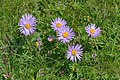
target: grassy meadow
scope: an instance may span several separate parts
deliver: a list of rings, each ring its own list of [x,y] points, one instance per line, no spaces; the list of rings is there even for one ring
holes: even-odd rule
[[[1,0],[0,3],[0,80],[119,80],[120,78],[120,0]],[[69,27],[72,28],[75,33],[74,38],[68,43],[64,44],[57,40],[57,33],[51,28],[51,23],[54,19],[59,17],[64,19]],[[20,33],[18,24],[23,15],[28,13],[32,15],[36,18],[36,24],[35,28],[36,28],[35,32],[29,36],[25,36],[25,35]],[[81,44],[83,49],[83,55],[79,61],[77,58],[77,62],[73,62],[66,58],[66,51],[69,45],[74,45],[78,43]],[[91,24],[96,24],[101,30],[100,35],[95,38],[88,36],[85,30],[86,25]],[[36,38],[39,37],[41,41],[40,50],[36,47]],[[47,39],[49,35],[54,36],[55,40],[53,42],[49,42]],[[95,58],[92,57],[93,54],[97,54]]]

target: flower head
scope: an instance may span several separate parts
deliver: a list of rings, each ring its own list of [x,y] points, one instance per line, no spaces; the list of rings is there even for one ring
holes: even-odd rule
[[[36,18],[29,14],[26,14],[22,16],[22,19],[21,17],[19,24],[18,22],[18,26],[21,26],[19,29],[21,33],[22,33],[26,36],[32,34],[35,30],[37,28],[33,27],[36,25]]]
[[[56,31],[62,28],[67,24],[66,21],[61,18],[57,18],[52,22],[51,23],[52,28]]]
[[[58,32],[58,38],[57,39],[62,42],[65,43],[69,42],[71,40],[73,40],[71,39],[75,36],[73,31],[74,30],[66,26],[65,27],[60,29]]]
[[[99,35],[101,31],[100,28],[96,28],[95,24],[90,24],[92,25],[88,25],[85,29],[88,34],[88,36],[93,36],[95,38]]]
[[[54,37],[53,36],[49,36],[48,39],[49,43],[50,42],[54,41]]]
[[[92,58],[95,58],[96,56],[96,54],[92,54]]]
[[[38,50],[42,49],[40,47],[41,43],[40,38],[37,38],[36,41],[36,47],[40,49]]]
[[[67,52],[67,59],[69,59],[69,57],[72,62],[76,62],[77,61],[76,56],[80,61],[83,51],[82,52],[83,48],[81,48],[81,45],[77,44],[74,46],[69,46]]]

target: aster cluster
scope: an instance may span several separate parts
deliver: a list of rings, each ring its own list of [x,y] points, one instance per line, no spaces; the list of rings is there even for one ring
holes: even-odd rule
[[[54,19],[51,23],[51,27],[52,27],[55,32],[56,30],[57,36],[57,40],[63,43],[64,44],[68,43],[74,38],[75,34],[73,30],[73,29],[68,26],[67,27],[67,23],[64,19],[60,18],[58,18]],[[33,34],[36,29],[35,27],[36,25],[36,18],[33,16],[29,14],[24,14],[26,15],[23,15],[18,24],[19,27],[20,25],[19,31],[20,29],[20,32],[26,36]],[[68,50],[66,50],[67,54],[67,59],[69,59],[73,62],[75,62],[78,60],[76,59],[81,60],[81,57],[83,53],[83,50],[82,45],[78,44],[75,45],[72,45],[68,46]],[[94,37],[95,38],[99,35],[101,31],[100,28],[96,28],[98,27],[94,25],[96,24],[89,24],[89,25],[85,27],[85,29],[88,34],[88,36]],[[36,47],[40,49],[38,50],[42,49],[40,47],[41,43],[40,38],[37,38],[36,41]],[[48,40],[49,42],[53,42],[55,38],[56,37],[50,36],[49,35]]]
[[[61,18],[56,18],[55,21],[54,19],[52,23],[51,21],[51,25],[55,32],[56,30],[58,38],[57,39],[63,43],[66,43],[73,39],[73,38],[75,35],[73,31],[73,29],[66,25],[68,23],[66,21]]]
[[[66,43],[70,42],[73,38],[75,36],[75,32],[74,34],[73,29],[68,26],[67,27],[67,22],[61,18],[56,18],[55,21],[54,19],[52,23],[51,21],[51,25],[55,32],[56,30],[58,38],[57,39],[63,43],[65,44]],[[75,62],[78,60],[76,59],[77,57],[80,61],[82,54],[83,50],[82,52],[83,48],[82,50],[81,45],[78,44],[73,46],[68,46],[67,55],[67,59],[71,58],[70,59],[71,61]]]

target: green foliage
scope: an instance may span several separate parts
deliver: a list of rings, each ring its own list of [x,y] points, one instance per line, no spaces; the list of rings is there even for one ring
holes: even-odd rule
[[[111,79],[113,80],[120,79],[120,29],[120,22],[119,24],[120,18],[120,4],[118,0],[90,0],[86,1],[78,0],[26,0],[3,0],[1,1],[0,2],[0,33],[0,79],[2,80],[6,79],[17,80],[88,80]],[[56,36],[56,34],[51,27],[51,21],[58,17],[61,17],[67,21],[67,25],[71,27],[74,31],[76,36],[75,37],[70,43],[64,44],[61,43],[56,40],[55,41],[51,43],[47,41],[48,36],[51,35]],[[20,17],[26,13],[29,13],[33,15],[37,18],[36,32],[33,34],[27,37],[20,33],[18,29],[19,28],[18,24]],[[66,59],[66,50],[69,44],[75,44],[77,43],[83,45],[84,51],[82,58],[82,60],[77,62],[78,63],[74,63]],[[88,38],[86,31],[85,33],[85,28],[87,24],[88,24],[91,23],[95,24],[100,27],[102,31],[100,35],[96,39],[92,38]],[[38,50],[35,45],[35,38],[40,37],[42,42],[41,49],[42,50]],[[97,57],[93,59],[91,55],[95,53],[96,53]]]

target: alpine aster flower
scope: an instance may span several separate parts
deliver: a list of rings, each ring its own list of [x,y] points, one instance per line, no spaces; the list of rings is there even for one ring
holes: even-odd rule
[[[69,42],[71,40],[73,40],[71,39],[75,36],[72,28],[71,30],[69,27],[65,26],[65,27],[58,30],[58,38],[57,39],[62,42],[65,43]]]
[[[88,36],[91,36],[95,38],[99,35],[101,31],[100,28],[96,28],[95,24],[90,24],[92,25],[88,25],[85,29],[88,34]]]
[[[52,22],[51,23],[52,28],[56,31],[62,28],[67,24],[66,21],[61,18],[57,18]]]
[[[40,38],[37,38],[36,41],[36,47],[40,49],[38,50],[42,49],[40,47],[41,43]]]
[[[67,55],[67,59],[69,59],[69,57],[72,62],[76,62],[77,61],[76,56],[80,61],[83,51],[82,52],[83,48],[81,48],[81,45],[77,44],[74,46],[68,46]]]
[[[19,24],[18,22],[18,26],[21,26],[19,29],[21,33],[22,33],[26,36],[32,34],[35,30],[37,28],[33,27],[36,25],[36,18],[29,14],[26,14],[22,16],[22,19],[21,17]]]
[[[54,38],[53,36],[49,36],[48,39],[49,42],[51,42],[55,39]]]

